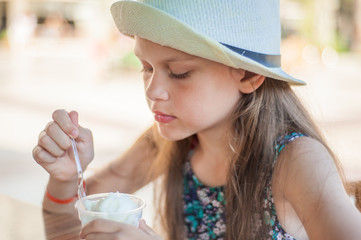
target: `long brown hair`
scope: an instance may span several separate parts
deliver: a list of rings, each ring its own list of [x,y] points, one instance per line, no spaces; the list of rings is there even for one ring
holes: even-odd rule
[[[273,79],[267,78],[260,88],[251,94],[243,95],[234,110],[232,117],[232,129],[229,142],[235,152],[230,160],[230,164],[226,186],[226,217],[227,224],[226,239],[230,240],[243,239],[255,239],[256,235],[265,238],[268,231],[267,226],[256,230],[252,221],[254,215],[263,211],[262,204],[265,196],[264,191],[273,171],[273,165],[275,153],[275,142],[278,137],[294,132],[306,134],[324,144],[339,166],[336,158],[328,147],[315,124],[289,85],[285,82]],[[160,222],[168,239],[177,240],[184,239],[184,222],[182,204],[182,196],[183,192],[182,183],[183,178],[182,173],[183,166],[191,146],[192,136],[182,141],[172,142],[162,140],[154,133],[158,154],[152,169],[162,174],[160,188],[156,188],[155,201]]]

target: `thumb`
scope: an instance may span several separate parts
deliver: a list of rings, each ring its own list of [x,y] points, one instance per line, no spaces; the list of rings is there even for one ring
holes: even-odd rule
[[[77,128],[78,126],[79,128],[78,120],[78,116],[79,118],[78,112],[74,111],[70,111],[72,112],[69,112],[69,116],[71,120]]]
[[[143,219],[141,219],[139,223],[139,229],[143,230],[143,231],[149,235],[153,236],[156,235],[156,234],[152,228],[146,224],[145,220]]]

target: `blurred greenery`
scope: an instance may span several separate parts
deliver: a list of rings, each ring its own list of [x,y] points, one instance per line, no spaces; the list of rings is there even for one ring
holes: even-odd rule
[[[338,31],[335,35],[335,37],[333,45],[334,49],[338,52],[346,52],[350,51],[350,47],[349,46],[343,37]]]
[[[335,10],[328,13],[335,18],[328,20],[336,22],[331,35],[326,41],[319,39],[319,37],[316,33],[315,27],[320,18],[328,17],[327,12],[324,13],[316,12],[317,8],[317,4],[319,5],[326,1],[321,2],[320,0],[289,0],[289,2],[295,2],[299,3],[303,10],[303,20],[294,25],[294,30],[290,33],[300,36],[307,41],[321,48],[328,46],[332,47],[338,52],[347,52],[352,50],[353,45],[355,45],[357,40],[354,35],[356,31],[357,25],[355,21],[355,16],[356,0],[339,0],[328,2],[331,4],[335,5]],[[284,36],[288,35],[286,32]]]
[[[124,69],[127,69],[136,70],[141,68],[141,65],[138,59],[135,55],[133,51],[130,52],[122,57],[120,60],[120,67]]]
[[[0,32],[0,40],[2,40],[6,38],[7,36],[7,32],[8,31],[4,30]]]

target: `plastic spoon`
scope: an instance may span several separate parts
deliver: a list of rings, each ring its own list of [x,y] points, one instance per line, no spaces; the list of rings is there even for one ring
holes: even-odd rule
[[[71,138],[72,146],[73,151],[76,165],[78,177],[78,195],[79,199],[87,197],[86,196],[86,195],[83,183],[84,182],[83,177],[83,173],[79,158],[79,157],[75,140],[73,139],[75,138]]]

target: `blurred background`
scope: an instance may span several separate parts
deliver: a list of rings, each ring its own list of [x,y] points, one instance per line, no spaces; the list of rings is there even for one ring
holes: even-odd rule
[[[139,63],[132,53],[133,41],[119,34],[112,21],[109,9],[113,1],[107,0],[0,0],[0,194],[40,206],[48,175],[32,158],[32,149],[36,145],[38,135],[50,120],[52,112],[56,109],[77,110],[80,115],[80,124],[93,130],[95,145],[95,160],[89,168],[88,174],[127,149],[146,127],[152,125],[152,116],[146,105],[143,93]],[[281,0],[282,36],[282,64],[288,73],[307,82],[307,86],[294,88],[319,124],[331,146],[343,163],[346,175],[349,180],[361,180],[361,0]],[[150,192],[148,188],[139,193],[149,200]]]

